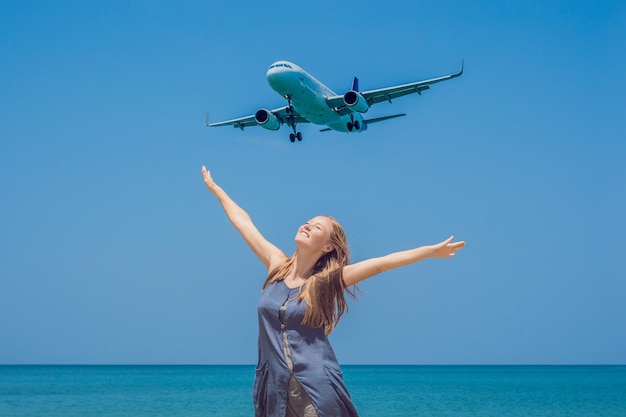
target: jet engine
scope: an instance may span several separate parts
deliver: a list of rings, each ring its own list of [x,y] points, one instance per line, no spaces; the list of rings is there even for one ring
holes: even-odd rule
[[[261,126],[266,129],[274,131],[280,129],[280,122],[278,118],[270,111],[266,109],[259,109],[255,114],[255,119],[257,123]]]
[[[368,111],[369,107],[368,103],[362,95],[356,91],[350,90],[344,94],[344,103],[352,110],[360,113],[364,113]]]

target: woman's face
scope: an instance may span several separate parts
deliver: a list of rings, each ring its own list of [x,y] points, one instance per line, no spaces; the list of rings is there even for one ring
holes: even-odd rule
[[[327,252],[332,250],[332,246],[329,242],[331,234],[332,226],[331,220],[324,216],[316,216],[298,228],[298,230],[294,240],[299,248],[316,251]]]

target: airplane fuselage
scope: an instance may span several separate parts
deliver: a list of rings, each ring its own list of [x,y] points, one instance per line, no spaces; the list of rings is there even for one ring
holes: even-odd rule
[[[300,67],[288,61],[278,61],[271,65],[266,74],[269,83],[273,90],[285,98],[290,98],[294,110],[300,115],[312,123],[320,125],[325,125],[334,130],[344,132],[349,132],[348,123],[359,122],[361,129],[351,131],[358,131],[365,130],[366,126],[360,113],[353,113],[341,116],[326,104],[326,97],[337,96],[334,92]]]

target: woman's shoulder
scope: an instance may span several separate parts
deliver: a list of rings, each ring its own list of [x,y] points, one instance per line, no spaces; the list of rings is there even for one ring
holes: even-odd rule
[[[284,253],[280,252],[275,252],[277,253],[272,254],[269,259],[268,262],[268,272],[271,272],[282,265],[289,259]]]

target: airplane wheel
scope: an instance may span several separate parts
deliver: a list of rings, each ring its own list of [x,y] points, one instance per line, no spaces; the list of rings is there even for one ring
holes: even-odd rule
[[[347,128],[350,133],[353,130],[354,126],[351,122],[347,122]]]
[[[360,130],[360,125],[359,121],[355,121],[354,123],[354,127],[356,130]]]
[[[297,140],[300,141],[302,140],[302,136],[301,132],[297,132],[296,135]]]
[[[290,140],[292,143],[295,142],[296,137],[295,136],[292,132],[289,136]]]

